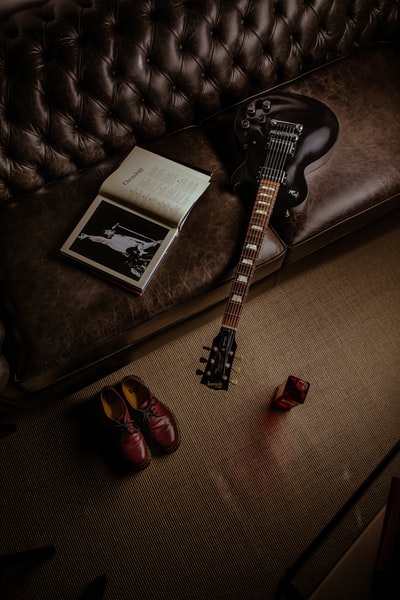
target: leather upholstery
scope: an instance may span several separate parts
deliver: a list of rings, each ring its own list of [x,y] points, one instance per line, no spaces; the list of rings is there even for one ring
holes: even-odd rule
[[[0,24],[0,199],[4,201],[101,161],[109,156],[129,150],[136,143],[155,139],[171,131],[190,125],[232,103],[294,77],[311,68],[389,34],[395,29],[398,17],[398,4],[390,0],[371,1],[348,0],[317,2],[310,0],[235,0],[160,0],[156,3],[145,0],[50,0],[37,7],[19,11]]]
[[[382,215],[400,206],[400,170],[398,164],[400,153],[400,126],[396,116],[400,102],[400,52],[390,45],[382,44],[336,61],[279,87],[277,91],[290,92],[309,96],[322,102],[332,109],[340,124],[338,140],[323,167],[307,173],[308,195],[306,201],[291,209],[289,217],[273,216],[271,223],[287,247],[285,262],[293,262]],[[235,141],[233,123],[238,107],[234,106],[206,120],[202,125],[232,173],[246,156]],[[268,92],[260,95],[268,97]]]
[[[117,165],[115,158],[110,158],[97,168],[87,169],[43,187],[27,202],[16,202],[7,215],[7,220],[0,220],[0,253],[2,265],[3,295],[10,329],[8,337],[16,381],[25,388],[34,389],[76,372],[85,364],[93,364],[120,351],[153,333],[195,313],[189,302],[204,295],[201,305],[203,311],[212,301],[206,297],[209,290],[222,287],[237,259],[246,224],[246,209],[231,189],[229,175],[221,160],[210,147],[203,133],[197,128],[187,128],[152,143],[151,149],[179,160],[185,160],[190,155],[196,166],[213,171],[212,184],[191,211],[182,230],[140,298],[60,258],[58,250],[95,195],[102,181]],[[272,273],[282,265],[285,248],[272,231],[266,236],[259,263],[265,276]],[[219,290],[219,297],[226,292]]]
[[[62,378],[85,377],[90,369],[111,369],[139,343],[215,304],[227,296],[230,275],[238,255],[248,219],[248,209],[231,190],[229,166],[198,125],[206,119],[252,95],[284,83],[294,91],[318,96],[337,107],[342,121],[349,125],[353,99],[362,108],[362,98],[386,98],[380,87],[389,83],[398,59],[386,60],[367,53],[357,66],[369,63],[364,75],[354,72],[354,59],[325,64],[380,39],[388,39],[398,32],[398,3],[390,0],[95,0],[37,0],[37,6],[14,12],[8,19],[0,19],[0,275],[7,348],[16,381],[26,389],[40,389]],[[191,212],[178,239],[169,252],[142,297],[136,297],[59,258],[58,250],[106,178],[135,143],[214,172],[210,187]],[[329,241],[344,233],[337,225],[351,230],[355,220],[389,209],[398,188],[398,171],[379,171],[357,188],[358,180],[350,181],[345,194],[329,188],[325,199],[326,180],[322,174],[314,176],[309,205],[300,207],[288,221],[273,223],[280,235],[267,231],[256,273],[256,279],[277,273],[284,261],[287,244],[301,255],[321,246],[316,237]],[[387,124],[397,102],[395,94],[383,107]],[[370,173],[367,160],[375,150],[372,144],[357,163]],[[331,186],[336,184],[339,161],[330,165]],[[395,135],[390,136],[391,149],[397,148]]]
[[[5,356],[0,354],[0,390],[5,387],[8,381],[9,375],[9,365]],[[0,321],[0,350],[4,341],[5,335],[4,326]]]

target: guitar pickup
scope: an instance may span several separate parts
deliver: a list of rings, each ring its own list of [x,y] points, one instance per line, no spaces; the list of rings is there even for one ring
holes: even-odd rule
[[[290,157],[294,157],[299,137],[297,134],[285,133],[282,134],[271,130],[268,140],[267,147],[269,150],[278,149],[279,151],[280,145],[284,144],[286,146],[285,150]]]
[[[287,172],[280,170],[269,168],[271,167],[260,166],[258,170],[257,179],[259,181],[265,179],[272,181],[281,183],[281,184],[285,185],[287,181]]]

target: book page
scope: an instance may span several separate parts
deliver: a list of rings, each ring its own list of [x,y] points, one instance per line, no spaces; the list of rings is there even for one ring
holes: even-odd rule
[[[74,260],[123,284],[139,293],[143,291],[162,258],[167,251],[178,230],[163,225],[132,210],[99,195],[96,198],[60,249],[61,254]]]
[[[173,226],[177,227],[192,206],[209,185],[211,174],[206,174],[178,163],[136,146],[134,149],[115,171],[106,179],[100,189],[100,194],[138,210]]]

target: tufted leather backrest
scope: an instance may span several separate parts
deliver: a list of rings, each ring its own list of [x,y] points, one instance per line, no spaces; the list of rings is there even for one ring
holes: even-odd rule
[[[153,139],[195,122],[227,105],[293,77],[317,65],[378,39],[388,38],[397,27],[398,3],[391,0],[53,0],[42,3],[38,0],[38,6],[20,10],[0,23],[0,200],[10,199],[84,167],[96,164],[110,155],[127,151],[138,141]]]

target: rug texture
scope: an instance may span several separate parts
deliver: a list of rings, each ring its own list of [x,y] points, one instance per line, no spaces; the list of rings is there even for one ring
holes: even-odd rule
[[[201,384],[196,374],[203,345],[209,345],[220,328],[218,316],[69,397],[57,399],[40,410],[20,414],[16,432],[0,440],[1,480],[0,509],[1,518],[0,545],[2,554],[54,544],[56,555],[35,568],[6,572],[6,586],[17,600],[70,600],[78,598],[87,583],[103,572],[108,577],[105,600],[267,600],[275,596],[277,584],[285,571],[306,548],[400,438],[400,350],[399,346],[400,264],[399,230],[391,226],[346,244],[340,253],[335,246],[308,261],[307,268],[291,265],[272,289],[255,286],[246,303],[237,334],[238,354],[244,355],[237,385],[231,385],[228,391],[214,391]],[[138,473],[130,473],[122,464],[111,440],[99,399],[102,386],[118,384],[128,374],[139,375],[178,418],[182,439],[179,449],[166,457],[154,452],[150,467]],[[272,408],[271,399],[275,390],[291,374],[311,382],[306,402],[286,413]],[[346,527],[322,558],[321,570],[331,567],[356,531],[360,531],[380,507],[374,505],[368,514],[351,509]]]

